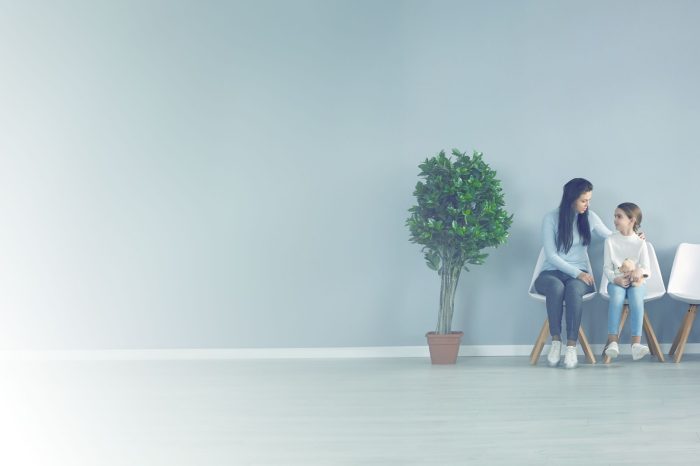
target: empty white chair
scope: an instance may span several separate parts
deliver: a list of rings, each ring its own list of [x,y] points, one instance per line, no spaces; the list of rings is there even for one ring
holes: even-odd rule
[[[549,325],[548,318],[545,318],[544,323],[533,347],[530,357],[530,363],[533,365],[537,364],[539,358],[546,342],[549,336]],[[546,303],[546,296],[538,293],[535,288],[535,282],[542,270],[545,259],[544,248],[540,252],[532,277],[529,290],[529,295],[533,298],[541,302]],[[582,326],[579,329],[579,339],[584,353],[590,364],[595,364],[596,360]],[[583,296],[584,303],[594,298],[596,294],[595,288],[594,291]],[[592,269],[589,258],[588,263],[588,268],[592,274]]]
[[[682,357],[688,337],[697,313],[697,307],[700,302],[700,244],[681,243],[677,248],[668,285],[668,295],[674,299],[690,305],[687,313],[682,322],[671,348],[669,355],[674,357],[674,362],[679,363]]]
[[[646,291],[644,299],[645,303],[663,297],[666,292],[657,257],[653,245],[647,241],[647,245],[650,264],[650,276],[646,282]],[[657,357],[660,362],[664,362],[665,360],[656,336],[645,310],[643,320],[643,328],[651,353]],[[599,293],[604,299],[609,300],[608,287],[609,282],[605,273],[603,273]],[[622,330],[626,321],[629,311],[627,298],[624,303],[623,309],[618,330],[618,338]],[[604,356],[604,363],[607,364],[611,361],[610,357]]]

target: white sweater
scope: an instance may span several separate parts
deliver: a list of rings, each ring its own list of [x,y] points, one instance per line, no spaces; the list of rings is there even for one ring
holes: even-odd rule
[[[604,251],[604,272],[611,283],[616,277],[622,275],[618,269],[624,260],[628,259],[632,260],[642,273],[648,276],[650,272],[650,262],[646,242],[642,240],[634,233],[628,236],[625,236],[616,231],[605,240]]]

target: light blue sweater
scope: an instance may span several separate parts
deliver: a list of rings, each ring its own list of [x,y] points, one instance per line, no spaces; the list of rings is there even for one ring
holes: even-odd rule
[[[562,251],[557,251],[556,242],[556,237],[558,233],[558,219],[559,209],[557,208],[545,215],[542,222],[542,234],[545,259],[542,270],[559,270],[574,278],[578,277],[582,270],[586,270],[589,274],[588,265],[589,260],[587,250],[587,246],[582,245],[582,240],[579,234],[576,222],[577,218],[575,216],[572,228],[573,232],[573,243],[567,254]],[[603,239],[611,235],[612,231],[607,228],[597,214],[589,210],[588,220],[591,231]]]

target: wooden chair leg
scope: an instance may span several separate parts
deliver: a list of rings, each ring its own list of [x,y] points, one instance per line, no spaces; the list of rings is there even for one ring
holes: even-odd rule
[[[549,334],[549,328],[548,317],[544,322],[530,355],[530,362],[532,365],[536,365],[543,349],[545,343]]]
[[[579,327],[579,339],[584,353],[587,359],[590,364],[596,364],[596,359],[591,348],[587,338],[584,331],[582,327]]]
[[[682,357],[687,340],[694,321],[696,316],[697,305],[693,304],[689,308],[688,312],[690,316],[686,321],[683,328],[683,332],[680,338],[676,352],[674,356],[674,362],[679,363]]]
[[[651,325],[645,310],[643,318],[643,327],[651,353],[656,356],[659,362],[665,362],[664,356],[654,331]]]
[[[672,345],[669,352],[669,356],[673,356],[677,348],[684,330],[691,315],[690,309],[686,313],[682,320],[681,324],[675,337]]]
[[[629,314],[629,308],[628,304],[624,304],[623,307],[620,321],[617,334],[618,338],[618,341],[623,328],[626,322],[626,320]],[[603,357],[604,364],[610,364],[612,359],[608,356],[604,354]]]

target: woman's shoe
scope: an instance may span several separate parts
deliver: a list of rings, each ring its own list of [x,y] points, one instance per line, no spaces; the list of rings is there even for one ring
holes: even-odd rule
[[[576,346],[567,346],[566,348],[564,360],[564,367],[567,369],[573,369],[577,367],[578,362],[576,350]]]
[[[561,341],[553,340],[547,357],[548,363],[550,367],[555,367],[559,364],[561,357]]]

